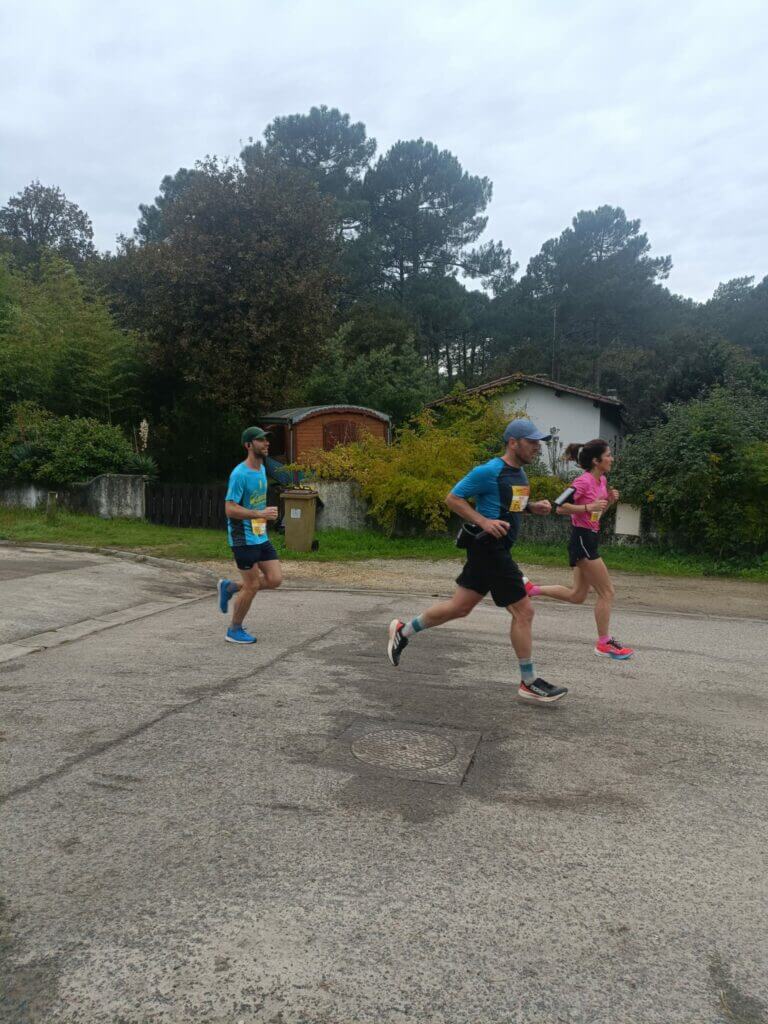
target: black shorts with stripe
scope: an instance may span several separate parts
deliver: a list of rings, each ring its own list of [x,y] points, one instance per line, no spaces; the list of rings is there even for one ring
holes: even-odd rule
[[[496,540],[487,536],[480,540],[474,541],[468,551],[468,558],[456,582],[461,587],[472,590],[485,596],[489,591],[495,604],[500,607],[507,607],[527,597],[522,571],[511,557],[509,545],[502,540]]]
[[[602,557],[599,552],[599,533],[584,527],[573,527],[568,547],[569,563],[572,568],[581,560],[596,560]]]

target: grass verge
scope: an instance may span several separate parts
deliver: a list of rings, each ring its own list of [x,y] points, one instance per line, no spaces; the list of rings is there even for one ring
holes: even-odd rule
[[[118,548],[186,561],[200,561],[230,558],[224,531],[160,526],[139,520],[117,519],[107,520],[60,510],[51,522],[43,512],[11,508],[0,508],[0,538],[20,542],[42,542]],[[450,538],[389,538],[373,531],[326,530],[319,534],[319,550],[308,554],[286,551],[282,535],[272,534],[272,541],[284,560],[330,561],[349,561],[378,558],[397,559],[459,559],[460,555]],[[768,582],[768,557],[746,565],[713,562],[701,557],[645,547],[607,547],[603,549],[608,564],[613,569],[643,574],[695,577],[717,576]],[[523,563],[563,567],[566,563],[564,545],[522,542],[515,546],[516,557]]]

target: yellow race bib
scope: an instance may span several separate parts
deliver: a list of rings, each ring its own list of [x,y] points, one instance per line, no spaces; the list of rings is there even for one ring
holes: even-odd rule
[[[528,504],[530,492],[529,486],[512,486],[512,497],[509,509],[510,512],[523,512]]]

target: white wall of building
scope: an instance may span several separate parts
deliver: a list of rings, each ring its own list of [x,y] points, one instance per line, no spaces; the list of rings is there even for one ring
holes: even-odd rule
[[[516,409],[524,408],[530,419],[543,430],[550,431],[554,428],[558,430],[561,441],[565,444],[575,441],[583,442],[599,435],[600,411],[591,400],[567,393],[560,393],[559,397],[552,389],[526,385],[505,399],[504,406],[511,413]]]
[[[550,432],[557,432],[560,451],[571,442],[585,442],[594,438],[602,437],[612,445],[616,445],[616,437],[621,435],[618,416],[601,412],[601,407],[591,399],[565,392],[557,394],[553,389],[526,383],[516,391],[506,394],[501,391],[500,400],[505,414],[511,418],[514,414],[523,411],[540,429]]]

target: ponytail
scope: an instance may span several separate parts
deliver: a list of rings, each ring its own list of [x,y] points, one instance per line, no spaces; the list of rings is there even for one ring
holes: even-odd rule
[[[571,461],[576,462],[580,467],[586,471],[591,471],[594,459],[599,460],[609,447],[608,443],[602,439],[594,439],[583,444],[573,443],[568,445],[565,450],[562,457],[566,461]]]

